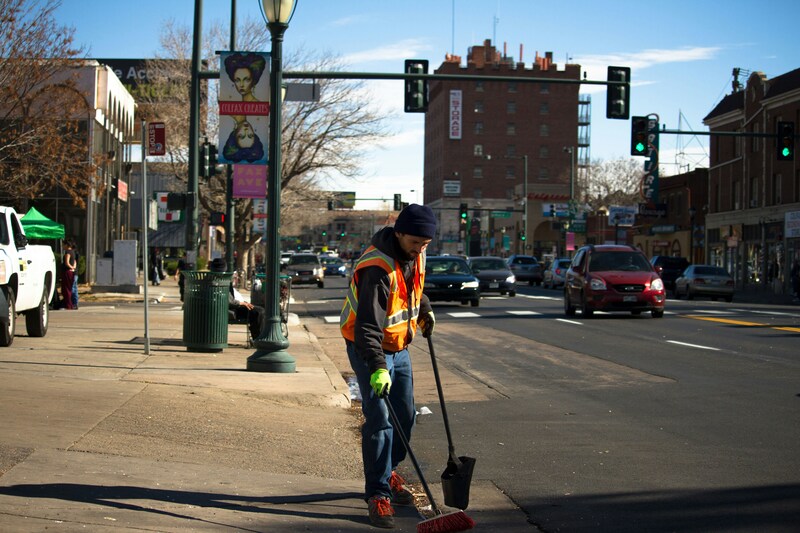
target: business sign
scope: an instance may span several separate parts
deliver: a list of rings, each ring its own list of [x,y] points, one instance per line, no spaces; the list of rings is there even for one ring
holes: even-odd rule
[[[608,213],[608,222],[610,225],[621,226],[633,226],[638,209],[638,206],[610,206]]]
[[[165,222],[179,222],[181,219],[182,211],[178,210],[169,210],[167,206],[169,192],[156,192],[153,193],[156,200],[157,208],[157,220]]]
[[[461,90],[451,90],[449,96],[450,96],[449,111],[449,138],[459,140],[462,138],[463,119],[462,106],[463,102]]]
[[[267,190],[267,177],[268,167],[264,165],[233,165],[233,198],[265,198]]]
[[[115,180],[116,185],[117,197],[120,201],[127,202],[128,198],[128,183],[121,179]]]
[[[253,224],[252,229],[253,233],[258,233],[266,235],[267,227],[267,200],[262,198],[262,199],[253,199]]]
[[[794,211],[785,213],[784,230],[784,237],[788,239],[795,238],[800,238],[800,211]]]
[[[269,134],[269,125],[270,103],[269,78],[270,54],[265,52],[221,52],[220,58],[219,105],[219,120],[218,163],[223,164],[256,165],[266,165],[268,160],[267,141]]]
[[[443,196],[460,196],[461,192],[461,182],[458,180],[444,180],[443,185]]]
[[[641,194],[646,203],[655,205],[658,201],[659,191],[658,159],[659,149],[659,136],[658,132],[659,124],[654,118],[648,118],[648,160],[644,163],[645,174],[642,179]]]
[[[165,139],[165,124],[162,122],[150,122],[148,125],[147,141],[148,145],[148,156],[161,156],[166,154]]]

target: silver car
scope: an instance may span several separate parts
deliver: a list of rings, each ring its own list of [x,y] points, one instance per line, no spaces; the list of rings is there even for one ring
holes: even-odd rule
[[[561,258],[553,260],[543,274],[543,287],[554,289],[564,285],[565,277],[566,273],[569,268],[572,260],[568,258]]]
[[[286,268],[286,272],[291,278],[292,285],[305,284],[316,284],[320,288],[324,288],[324,272],[323,267],[317,255],[312,253],[294,253],[291,257]]]
[[[734,281],[732,277],[724,268],[710,265],[689,265],[675,281],[674,295],[678,299],[685,295],[688,299],[692,299],[696,296],[707,296],[713,299],[723,298],[728,302],[733,301],[734,291]]]

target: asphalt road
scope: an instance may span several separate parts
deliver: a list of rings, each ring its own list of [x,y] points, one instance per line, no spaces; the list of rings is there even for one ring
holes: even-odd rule
[[[533,531],[799,531],[800,515],[800,310],[795,307],[704,301],[669,301],[664,319],[621,314],[565,317],[558,291],[521,287],[516,298],[487,297],[478,308],[434,303],[437,319],[435,339],[436,355],[443,372],[458,376],[475,392],[468,396],[458,391],[447,405],[457,453],[478,458],[474,479],[489,480],[511,497],[527,514]],[[424,468],[437,476],[447,461],[438,404],[427,402],[434,414],[420,417],[412,442]],[[345,281],[328,279],[325,289],[299,288],[294,297],[303,302],[294,309],[309,321],[339,314]],[[427,346],[417,341],[414,348],[427,358]]]

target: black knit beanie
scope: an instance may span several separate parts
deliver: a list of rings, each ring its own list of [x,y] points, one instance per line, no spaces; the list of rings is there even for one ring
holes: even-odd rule
[[[415,204],[410,204],[401,211],[395,223],[394,228],[395,232],[431,239],[435,236],[437,224],[436,218],[431,208],[423,205]]]

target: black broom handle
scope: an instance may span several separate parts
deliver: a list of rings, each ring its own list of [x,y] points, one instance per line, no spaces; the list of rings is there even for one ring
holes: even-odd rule
[[[448,417],[443,394],[443,391],[437,365],[434,348],[431,335],[427,337],[434,375],[441,408],[448,442],[449,455],[452,462],[457,462],[455,456],[455,452],[450,429]]]
[[[397,416],[391,404],[387,395],[383,395],[382,397],[388,410],[397,435],[399,436],[408,454],[419,477],[424,490],[431,504],[432,511],[438,515],[443,513],[439,510],[436,504],[431,491],[425,479],[420,466],[412,450],[409,442],[403,431]]]

